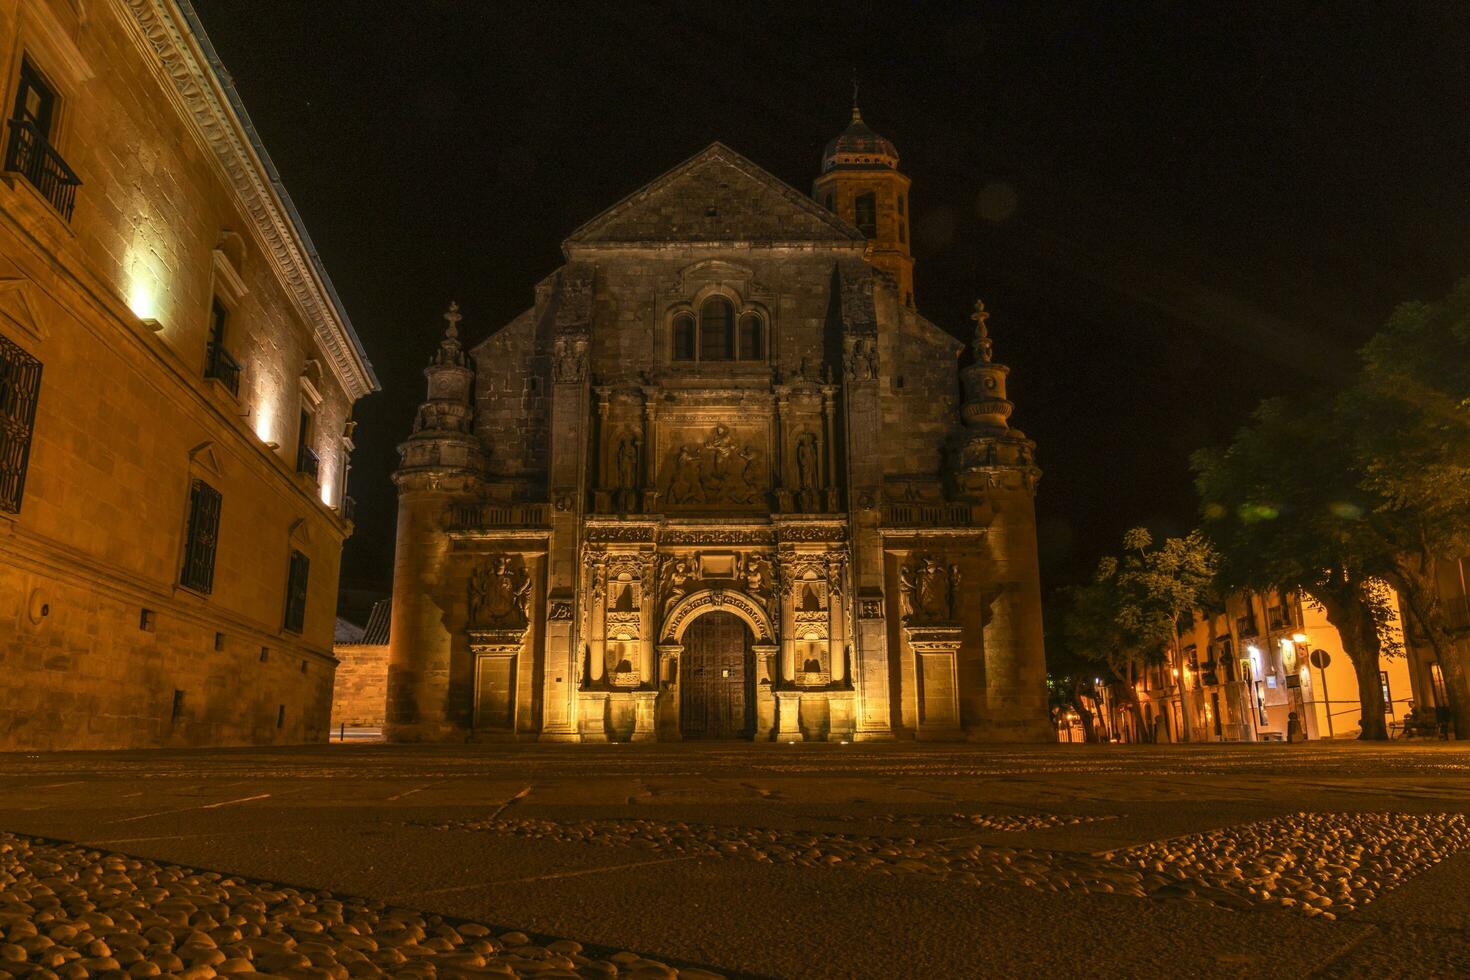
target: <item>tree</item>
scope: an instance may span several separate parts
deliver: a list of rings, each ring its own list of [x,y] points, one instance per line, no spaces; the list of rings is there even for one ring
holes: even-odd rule
[[[1403,304],[1362,351],[1359,375],[1338,401],[1347,422],[1364,489],[1371,497],[1365,521],[1379,536],[1388,559],[1383,575],[1397,589],[1410,622],[1433,648],[1450,690],[1457,737],[1470,739],[1470,681],[1463,653],[1451,632],[1452,620],[1439,588],[1442,568],[1470,554],[1470,282],[1467,278],[1440,304]]]
[[[1380,530],[1367,517],[1373,510],[1373,496],[1363,488],[1352,439],[1331,397],[1268,400],[1259,406],[1250,425],[1238,432],[1228,449],[1196,452],[1192,460],[1204,518],[1203,531],[1219,552],[1218,583],[1223,591],[1239,589],[1296,591],[1313,597],[1337,631],[1356,672],[1362,713],[1360,739],[1387,739],[1378,663],[1393,615],[1382,586],[1390,565]]]
[[[1087,703],[1100,704],[1100,691],[1096,682],[1101,669],[1094,661],[1080,653],[1070,641],[1065,628],[1066,610],[1062,604],[1069,598],[1065,592],[1056,592],[1050,597],[1044,623],[1050,624],[1045,640],[1049,695],[1052,707],[1077,711],[1083,729],[1085,741],[1099,741],[1102,737],[1098,719]]]
[[[1145,528],[1135,528],[1124,534],[1122,555],[1103,557],[1091,582],[1072,591],[1064,628],[1069,646],[1082,655],[1105,665],[1121,683],[1122,697],[1139,732],[1144,731],[1134,683],[1140,666],[1161,661],[1166,651],[1177,649],[1180,618],[1208,600],[1214,573],[1214,556],[1210,545],[1196,532],[1184,538],[1170,538],[1154,548],[1152,536]],[[1188,727],[1188,711],[1180,710]]]

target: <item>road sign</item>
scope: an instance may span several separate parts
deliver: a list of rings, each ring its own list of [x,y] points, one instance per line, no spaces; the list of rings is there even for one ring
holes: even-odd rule
[[[1325,670],[1331,664],[1331,659],[1330,655],[1327,651],[1320,649],[1313,649],[1309,655],[1309,659],[1312,666]]]

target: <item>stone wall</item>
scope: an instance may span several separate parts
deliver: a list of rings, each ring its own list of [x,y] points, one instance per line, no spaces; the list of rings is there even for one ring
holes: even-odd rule
[[[349,728],[381,728],[384,722],[387,689],[388,657],[389,647],[385,644],[366,645],[360,644],[340,644],[334,647],[334,653],[339,660],[332,697],[331,731],[336,732],[344,725]]]
[[[53,82],[61,98],[55,145],[82,181],[69,222],[20,175],[0,178],[0,334],[43,363],[25,490],[18,513],[0,513],[0,750],[313,741],[325,738],[335,662],[330,654],[341,544],[351,526],[337,514],[348,452],[343,437],[352,401],[372,383],[363,361],[345,373],[332,344],[347,342],[340,325],[307,315],[299,274],[282,265],[282,241],[267,234],[173,86],[160,59],[178,57],[183,20],[170,0],[90,5],[83,21],[68,2],[0,0],[0,101],[12,105],[22,55]],[[203,479],[223,494],[213,586],[206,595],[179,585],[192,484]],[[238,397],[203,377],[210,306],[216,294],[232,307],[225,341],[243,367]],[[311,561],[304,630],[283,630],[290,551],[301,550]],[[313,444],[322,461],[318,480],[296,472],[297,419],[306,394],[305,375],[318,396]]]

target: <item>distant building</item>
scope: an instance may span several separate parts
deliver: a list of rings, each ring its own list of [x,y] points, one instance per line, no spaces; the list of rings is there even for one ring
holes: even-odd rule
[[[8,110],[0,184],[0,750],[314,741],[326,738],[334,663],[331,648],[341,545],[351,530],[346,494],[354,401],[376,389],[376,379],[299,219],[187,0],[0,0],[0,97]]]
[[[1224,613],[1198,614],[1182,629],[1177,651],[1141,668],[1134,684],[1144,728],[1156,741],[1266,741],[1286,739],[1291,714],[1295,712],[1308,739],[1357,737],[1362,714],[1357,674],[1338,633],[1312,601],[1293,594],[1239,592],[1228,597]],[[1412,655],[1381,657],[1379,675],[1385,702],[1385,721],[1396,734],[1415,699],[1410,678],[1419,665]],[[1114,685],[1106,699],[1105,726],[1110,735],[1132,741],[1145,740]],[[1395,624],[1392,635],[1401,641],[1401,632]]]
[[[333,650],[338,662],[333,692],[331,730],[338,734],[345,729],[364,729],[381,730],[384,722],[388,669],[388,649],[392,599],[381,599],[373,606],[365,627],[360,628],[339,618]]]
[[[1437,587],[1442,610],[1448,622],[1461,664],[1470,664],[1470,557],[1455,561],[1438,561],[1437,566]],[[1405,613],[1405,620],[1409,625],[1407,632],[1409,645],[1414,654],[1412,679],[1417,704],[1433,715],[1435,708],[1450,708],[1451,696],[1442,665],[1429,641]]]
[[[810,198],[717,142],[595,217],[563,242],[566,264],[536,286],[534,305],[468,352],[460,346],[457,310],[427,372],[428,391],[402,452],[386,733],[391,740],[917,739],[1040,740],[1048,737],[1033,498],[1039,476],[1034,443],[1008,424],[1007,367],[993,361],[983,308],[977,310],[973,353],[915,308],[907,185],[893,144],[869,128],[855,109],[847,129],[829,142]]]

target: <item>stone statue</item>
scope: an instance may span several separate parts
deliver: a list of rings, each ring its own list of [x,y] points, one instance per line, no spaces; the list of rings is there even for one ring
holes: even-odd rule
[[[770,569],[769,562],[762,555],[752,555],[743,562],[743,574],[747,591],[758,598],[763,597],[769,588],[770,582]]]
[[[640,440],[636,434],[628,434],[619,442],[616,457],[618,496],[618,510],[623,513],[629,513],[636,510],[640,453]]]
[[[901,564],[898,569],[901,611],[901,621],[908,622],[914,618],[916,607],[916,585],[913,573],[909,566],[905,564]]]
[[[731,498],[735,503],[748,504],[754,501],[760,489],[759,451],[747,446],[739,451],[738,456],[743,462],[739,476],[738,486],[732,491]]]
[[[701,485],[707,496],[719,497],[724,490],[726,482],[730,474],[729,465],[729,458],[737,452],[737,447],[731,435],[728,427],[717,423],[712,434],[704,443],[704,449],[710,456],[710,465],[707,472],[702,473]]]
[[[820,510],[817,492],[818,474],[817,441],[813,433],[807,432],[798,437],[796,450],[800,507],[803,512],[810,513]]]
[[[674,466],[673,474],[669,486],[668,497],[670,504],[679,504],[703,500],[701,480],[701,462],[698,448],[690,443],[680,447]]]
[[[688,583],[695,577],[691,561],[684,556],[669,556],[665,558],[661,575],[664,598],[663,608],[665,614],[681,599],[688,593]]]

